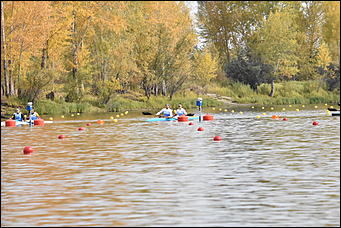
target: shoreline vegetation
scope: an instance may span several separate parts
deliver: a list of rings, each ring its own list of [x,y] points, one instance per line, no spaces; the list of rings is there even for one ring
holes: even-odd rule
[[[42,1],[1,1],[1,118],[6,118],[13,113],[16,107],[20,106],[25,113],[26,102],[31,102],[38,113],[42,115],[99,112],[116,112],[126,110],[148,110],[161,109],[167,102],[174,107],[181,102],[186,109],[195,108],[195,102],[198,97],[203,97],[203,108],[236,105],[332,104],[340,103],[340,1],[261,1],[256,3],[249,1],[197,1],[197,12],[192,16],[188,3],[180,1]]]
[[[305,104],[303,105],[316,104],[326,104],[334,105],[338,103],[340,99],[340,95],[338,91],[328,91],[325,86],[318,81],[309,81],[293,82],[286,82],[278,83],[275,97],[269,97],[270,85],[263,84],[259,86],[258,92],[253,91],[249,86],[241,83],[230,83],[229,85],[223,86],[216,83],[211,83],[206,90],[206,94],[198,94],[192,91],[186,91],[175,96],[170,101],[168,97],[160,96],[151,96],[149,100],[145,98],[143,94],[132,91],[128,91],[123,94],[113,94],[106,105],[101,103],[98,98],[89,96],[84,98],[82,102],[78,103],[74,102],[65,102],[61,97],[53,100],[47,99],[41,99],[36,101],[34,106],[40,115],[50,115],[80,113],[112,112],[131,111],[139,111],[154,110],[162,108],[167,102],[174,108],[180,103],[187,109],[196,108],[195,102],[198,97],[203,97],[203,107],[217,107],[263,105],[266,106]],[[9,98],[11,99],[2,98],[1,107],[1,116],[2,120],[10,117],[15,111],[16,107],[21,107],[22,111],[26,113],[25,109],[27,102],[16,98]]]

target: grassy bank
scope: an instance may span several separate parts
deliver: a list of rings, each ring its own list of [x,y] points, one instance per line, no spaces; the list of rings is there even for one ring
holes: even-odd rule
[[[276,83],[275,88],[275,97],[268,97],[271,88],[269,84],[263,84],[259,86],[257,92],[252,90],[249,86],[239,83],[232,83],[227,81],[222,83],[212,83],[208,86],[207,93],[210,93],[228,97],[240,104],[278,105],[295,104],[307,104],[336,103],[340,102],[340,96],[339,91],[328,91],[325,85],[318,81],[309,81],[301,82],[293,81],[282,83]],[[199,95],[190,91],[179,93],[170,101],[168,97],[160,96],[152,96],[149,100],[141,93],[131,91],[125,94],[117,94],[112,96],[108,103],[104,104],[96,97],[92,96],[85,96],[82,102],[78,103],[69,103],[58,99],[53,101],[44,99],[38,100],[34,105],[39,114],[57,114],[99,112],[118,112],[126,110],[151,110],[160,109],[167,103],[174,107],[181,102],[186,109],[195,108],[195,102],[198,97],[204,98],[204,107],[218,107],[223,105],[223,103],[215,99],[205,95]],[[20,106],[24,109],[27,103],[15,98],[1,100],[6,104],[1,106],[1,113],[7,117],[15,111],[16,107]]]
[[[239,103],[245,103],[265,105],[274,105],[297,104],[309,104],[332,103],[338,103],[340,100],[340,94],[338,90],[328,91],[325,85],[319,81],[288,81],[290,82],[275,83],[275,94],[273,98],[268,96],[271,90],[270,84],[262,84],[258,87],[258,91],[254,91],[247,85],[239,83],[232,83],[226,82],[222,84],[211,84],[209,87],[208,92],[225,96],[231,97]]]
[[[93,97],[86,97],[82,103],[69,103],[64,101],[58,100],[53,101],[44,99],[35,102],[34,107],[39,114],[52,114],[50,115],[59,114],[78,113],[101,112],[117,112],[129,110],[151,110],[163,108],[165,104],[169,104],[173,107],[177,107],[180,102],[186,108],[196,108],[195,102],[199,95],[192,93],[187,93],[185,96],[181,95],[177,95],[170,101],[168,97],[160,96],[152,96],[149,100],[141,95],[139,99],[137,99],[137,95],[131,98],[132,94],[116,95],[111,98],[107,104],[103,104],[97,99]],[[25,111],[26,103],[16,98],[10,98],[6,100],[6,105],[1,105],[1,112],[7,116],[7,117],[15,112],[16,107],[21,107]],[[204,95],[203,97],[205,107],[213,107],[220,106],[222,103],[214,99]]]

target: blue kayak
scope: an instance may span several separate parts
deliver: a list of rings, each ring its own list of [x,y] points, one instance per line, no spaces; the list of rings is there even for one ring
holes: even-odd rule
[[[147,121],[151,122],[156,121],[177,121],[177,117],[173,117],[175,118],[152,118],[145,121]],[[189,119],[187,120],[192,120],[199,119],[199,117],[197,116],[191,116],[187,118]]]

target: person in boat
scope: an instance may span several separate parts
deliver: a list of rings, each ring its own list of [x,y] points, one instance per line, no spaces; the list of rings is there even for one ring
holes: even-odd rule
[[[165,117],[172,117],[172,109],[171,109],[169,104],[166,104],[165,107],[166,108],[164,108],[160,111],[157,113],[155,114],[159,116],[162,115]]]
[[[37,112],[35,112],[34,108],[32,108],[29,115],[29,119],[30,121],[35,120],[41,117],[39,115]]]
[[[17,108],[15,113],[13,114],[12,119],[18,121],[24,121],[24,116],[21,112],[19,108]]]
[[[180,104],[179,103],[178,108],[175,112],[175,115],[173,116],[178,116],[187,115],[187,114],[186,110],[182,107],[182,104]]]

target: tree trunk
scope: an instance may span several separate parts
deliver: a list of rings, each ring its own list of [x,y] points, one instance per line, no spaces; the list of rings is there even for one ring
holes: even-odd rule
[[[42,56],[41,69],[46,69],[47,67],[48,51],[48,39],[45,44],[45,46],[42,50]]]
[[[163,80],[162,83],[162,95],[165,96],[166,96],[167,90],[165,80]]]
[[[18,63],[17,82],[18,83],[17,88],[17,95],[21,94],[20,93],[19,83],[21,79],[21,64],[23,49],[23,42],[21,42],[20,49],[20,51]]]
[[[13,59],[8,59],[7,61],[9,84],[9,96],[11,96],[15,95],[15,91],[14,82],[13,77],[14,79],[13,73],[14,65],[14,58],[12,52],[12,45],[10,45],[9,50],[10,55]],[[14,7],[14,2],[12,2],[11,12],[11,16],[13,17]],[[14,28],[13,23],[10,27],[10,33],[13,32]],[[10,40],[10,43],[12,43],[12,37]]]
[[[6,96],[7,97],[8,97],[10,93],[9,84],[8,72],[7,59],[6,41],[5,38],[5,30],[4,9],[4,4],[1,0],[1,38],[2,53],[3,57],[3,72],[5,85],[4,92]]]
[[[277,60],[276,66],[274,72],[274,76],[275,78],[272,78],[271,85],[271,90],[269,96],[272,97],[274,96],[275,90],[275,83],[274,83],[276,77],[276,73],[278,69],[279,65],[279,60]]]
[[[271,97],[273,97],[275,92],[275,85],[274,81],[276,80],[272,79],[271,84],[271,91],[269,95]]]
[[[12,67],[13,62],[10,60],[8,60],[9,72],[8,70],[9,75],[9,79],[10,91],[9,95],[11,96],[15,95],[14,79]]]
[[[73,12],[73,16],[72,29],[73,43],[73,47],[72,54],[73,60],[72,73],[73,79],[76,79],[76,75],[78,68],[77,70],[78,63],[77,48],[76,31],[76,15],[74,10]]]

